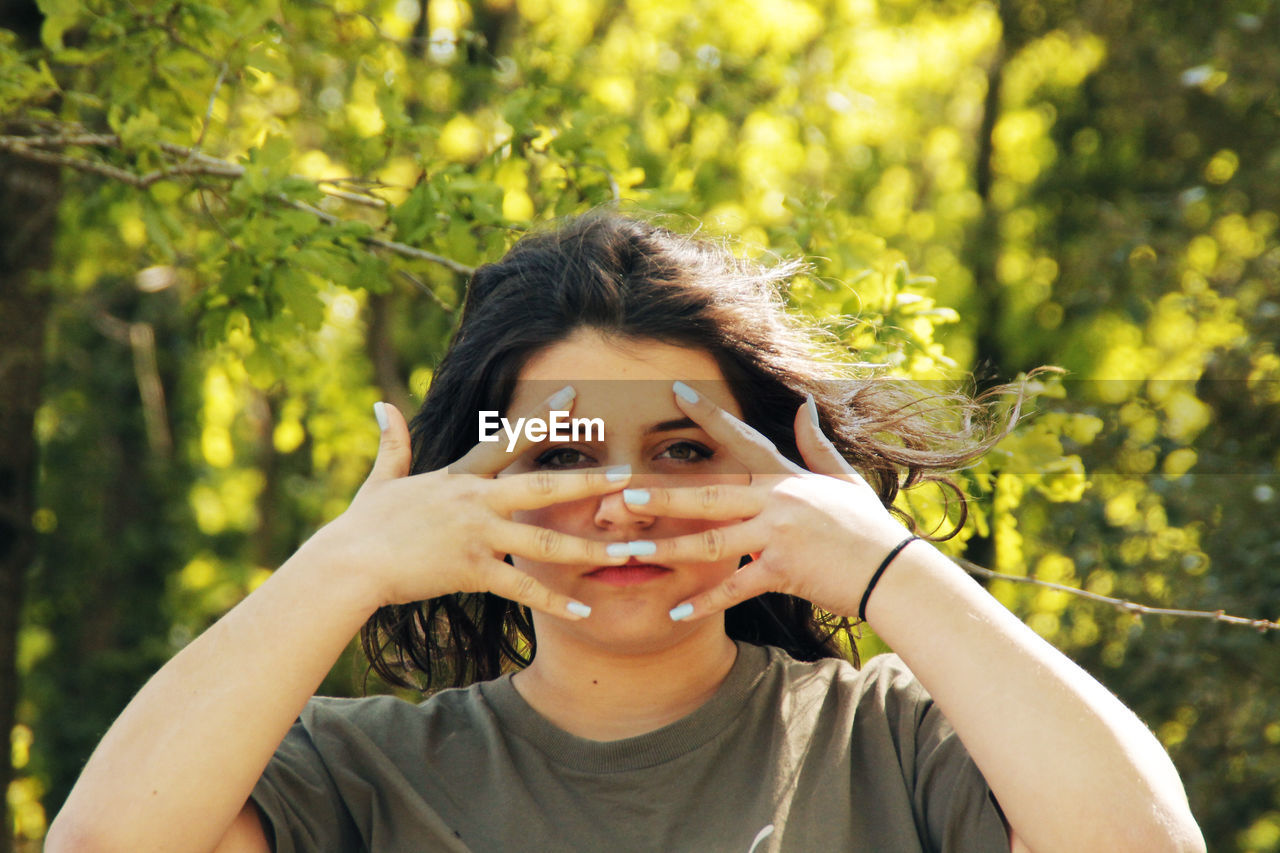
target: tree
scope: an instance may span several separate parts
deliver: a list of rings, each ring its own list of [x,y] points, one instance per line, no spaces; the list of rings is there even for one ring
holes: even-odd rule
[[[42,810],[56,810],[93,743],[156,664],[262,580],[309,531],[344,508],[377,447],[368,405],[381,397],[412,408],[445,346],[469,268],[497,256],[522,228],[609,201],[671,213],[676,223],[741,237],[741,251],[813,258],[788,294],[798,310],[827,319],[855,358],[919,380],[1010,378],[1046,362],[1070,368],[1068,382],[1047,382],[1037,416],[966,477],[977,499],[971,524],[949,547],[1002,571],[1165,606],[1183,605],[1275,620],[1267,531],[1255,521],[1275,495],[1277,241],[1275,215],[1274,12],[1012,2],[837,4],[814,0],[570,5],[566,0],[247,2],[46,2],[38,29],[0,21],[0,141],[7,172],[38,169],[59,187],[36,195],[57,216],[50,272],[24,293],[49,309],[48,321],[14,325],[47,360],[34,419],[41,456],[38,500],[11,517],[35,520],[35,556],[20,556],[29,584],[16,659],[23,689],[16,739],[18,834],[39,836]],[[1146,619],[1028,583],[992,582],[992,592],[1136,707],[1172,750],[1214,848],[1278,849],[1280,764],[1272,760],[1276,637],[1218,623]],[[339,694],[361,689],[355,655],[338,665],[323,689]],[[908,506],[928,524],[948,509],[923,491]],[[3,213],[36,211],[36,202],[5,202]],[[1247,467],[1251,482],[1210,476]],[[24,420],[3,435],[32,436]]]

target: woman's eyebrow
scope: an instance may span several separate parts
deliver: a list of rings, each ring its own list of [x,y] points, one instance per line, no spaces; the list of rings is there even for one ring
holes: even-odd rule
[[[699,425],[689,418],[685,417],[655,423],[646,427],[644,431],[646,435],[662,432],[686,429],[702,429]]]

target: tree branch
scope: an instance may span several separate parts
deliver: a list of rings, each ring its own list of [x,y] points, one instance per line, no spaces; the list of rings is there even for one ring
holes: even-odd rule
[[[245,167],[203,153],[196,148],[167,143],[158,144],[162,152],[180,162],[142,174],[95,160],[68,155],[55,150],[70,147],[122,148],[119,136],[111,134],[71,133],[51,133],[35,135],[0,135],[0,150],[31,161],[70,168],[81,172],[100,175],[132,187],[146,188],[159,181],[177,177],[208,176],[234,180],[243,176]],[[474,268],[447,257],[398,242],[371,236],[358,238],[366,244],[408,258],[426,261],[442,266],[460,275],[470,276]],[[330,181],[315,181],[323,193],[341,200],[381,210],[387,207],[386,202],[373,196],[329,187]],[[315,216],[328,224],[340,224],[341,218],[281,193],[276,200]]]
[[[991,570],[963,558],[952,557],[954,561],[972,574],[988,578],[1038,586],[1113,606],[1123,611],[1137,615],[1151,615],[1202,619],[1255,628],[1261,633],[1280,629],[1280,622],[1263,619],[1253,619],[1225,614],[1224,610],[1208,611],[1154,607],[1103,595],[1086,590],[1030,577],[1010,575]]]

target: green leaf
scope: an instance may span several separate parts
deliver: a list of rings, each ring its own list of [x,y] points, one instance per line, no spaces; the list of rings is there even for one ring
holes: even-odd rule
[[[223,293],[233,297],[247,292],[253,284],[254,278],[254,271],[252,263],[247,253],[240,251],[234,251],[229,254],[223,267],[219,288]]]
[[[149,109],[143,108],[125,120],[119,127],[118,131],[121,141],[121,147],[127,150],[147,148],[152,148],[158,145],[161,126],[159,116]]]
[[[41,28],[41,41],[50,51],[59,51],[63,49],[63,34],[79,21],[81,4],[75,0],[37,0],[37,6],[44,17]]]
[[[291,265],[280,265],[273,278],[274,289],[280,296],[284,305],[307,330],[317,330],[324,322],[325,306],[310,278],[303,270]]]
[[[435,220],[438,192],[429,181],[420,181],[401,204],[392,209],[390,218],[397,240],[410,245],[418,245],[429,232],[438,226]]]

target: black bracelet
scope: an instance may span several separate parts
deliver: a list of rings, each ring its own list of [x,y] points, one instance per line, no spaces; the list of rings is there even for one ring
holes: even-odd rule
[[[877,583],[890,564],[908,544],[920,538],[916,535],[912,535],[894,547],[884,559],[872,576],[861,599],[858,611],[858,619],[862,622],[866,621],[865,611],[870,597]]]

